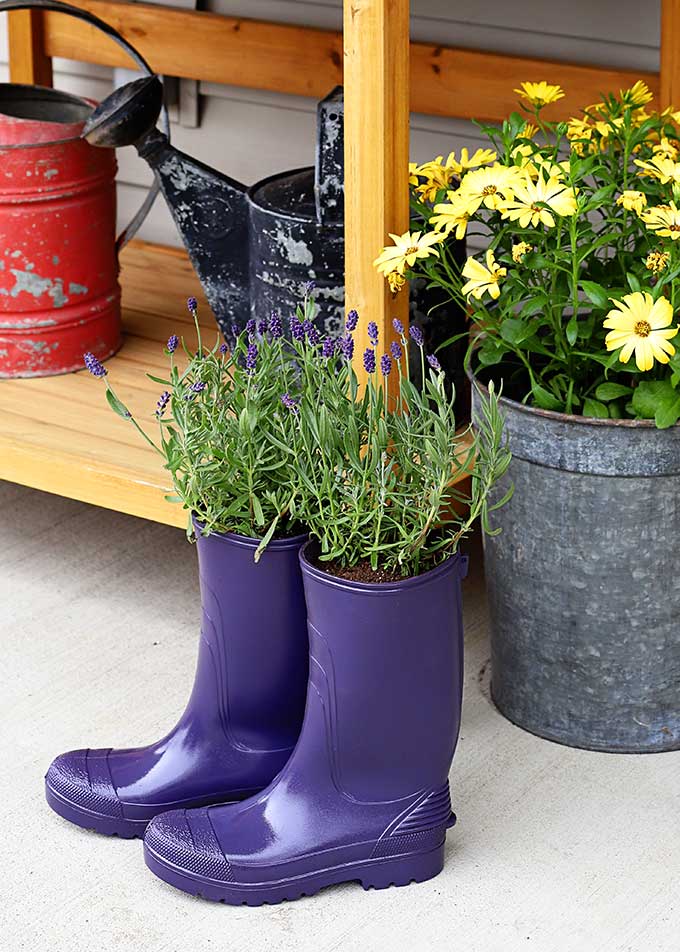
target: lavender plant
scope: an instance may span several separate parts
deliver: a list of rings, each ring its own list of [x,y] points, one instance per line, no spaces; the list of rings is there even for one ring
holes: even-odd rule
[[[193,352],[175,335],[170,336],[165,350],[170,363],[167,377],[147,376],[163,387],[153,415],[155,434],[136,420],[114,391],[104,366],[90,354],[85,355],[85,364],[93,375],[104,380],[107,388],[106,397],[113,410],[135,426],[144,440],[161,456],[174,484],[174,494],[165,498],[182,503],[189,513],[187,534],[193,531],[192,514],[203,527],[204,533],[232,532],[263,540],[263,548],[272,537],[293,534],[301,529],[291,511],[293,478],[291,455],[278,449],[290,443],[295,425],[280,396],[294,372],[284,338],[281,317],[274,313],[268,321],[249,321],[231,353],[219,339],[211,349],[204,348],[196,315],[196,301],[192,298],[187,302],[195,322],[199,346]],[[175,358],[181,345],[189,361],[181,371]]]
[[[510,492],[493,506],[488,499],[489,489],[505,473],[511,457],[503,442],[503,422],[492,386],[470,440],[470,428],[458,431],[454,411],[454,395],[447,395],[443,372],[435,356],[426,356],[418,328],[410,328],[418,348],[424,386],[421,390],[410,381],[407,340],[401,323],[394,321],[400,341],[393,341],[388,352],[379,354],[378,328],[371,322],[367,328],[370,345],[361,358],[369,381],[362,391],[351,364],[357,315],[350,311],[344,335],[332,349],[328,341],[318,342],[303,334],[294,335],[295,360],[301,371],[285,394],[284,403],[294,423],[289,450],[296,483],[291,510],[319,543],[319,559],[338,575],[364,567],[363,579],[416,575],[435,566],[453,553],[479,517],[486,532],[492,532],[489,513],[509,499]],[[394,373],[399,377],[396,402],[388,397],[388,380]],[[469,491],[458,477],[470,475]]]

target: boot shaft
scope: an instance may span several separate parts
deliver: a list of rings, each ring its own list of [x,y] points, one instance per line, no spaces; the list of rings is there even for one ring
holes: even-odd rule
[[[465,572],[465,560],[458,554],[428,573],[392,584],[361,584],[338,579],[316,568],[306,557],[309,546],[301,554],[307,608],[310,645],[310,680],[307,711],[321,700],[329,733],[328,746],[335,782],[349,797],[366,802],[398,800],[422,790],[436,790],[446,783],[459,730],[462,699],[463,642],[460,580]]]
[[[249,749],[270,749],[274,746],[291,747],[296,742],[303,716],[308,666],[308,652],[304,595],[297,553],[305,537],[272,541],[256,564],[253,557],[259,541],[232,534],[198,535],[197,542],[202,608],[201,644],[192,704],[206,700],[213,710],[219,710],[226,730],[236,745]],[[217,706],[210,700],[217,694]]]

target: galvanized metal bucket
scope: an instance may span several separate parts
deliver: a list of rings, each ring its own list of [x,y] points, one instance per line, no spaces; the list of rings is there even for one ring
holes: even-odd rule
[[[509,503],[493,515],[501,534],[485,539],[485,565],[490,615],[492,697],[499,710],[515,724],[542,737],[575,747],[614,752],[652,752],[680,749],[680,426],[658,431],[652,421],[598,420],[532,409],[503,397],[507,434],[513,458],[507,475],[494,492],[503,495],[510,480],[516,488]],[[479,396],[473,393],[473,416]]]

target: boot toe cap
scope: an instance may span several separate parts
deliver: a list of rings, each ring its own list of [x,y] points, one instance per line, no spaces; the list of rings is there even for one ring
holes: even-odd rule
[[[145,836],[145,844],[157,858],[190,875],[222,882],[233,882],[231,867],[216,838],[207,809],[172,811],[158,815],[148,824]]]
[[[122,817],[122,807],[112,781],[108,766],[108,750],[76,750],[59,755],[51,764],[46,775],[46,782],[53,794],[71,804],[91,813],[113,818]]]

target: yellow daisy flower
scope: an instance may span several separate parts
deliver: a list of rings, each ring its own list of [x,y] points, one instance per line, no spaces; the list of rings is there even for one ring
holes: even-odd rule
[[[650,161],[634,160],[635,163],[642,171],[637,174],[650,176],[656,179],[662,184],[666,184],[670,182],[676,183],[680,182],[680,163],[676,163],[671,159],[660,154],[654,155]]]
[[[445,236],[440,233],[431,232],[424,234],[419,231],[412,233],[407,231],[401,235],[391,234],[388,236],[393,240],[394,244],[385,248],[373,263],[377,270],[387,276],[391,272],[395,271],[403,275],[405,270],[412,267],[416,260],[439,254],[434,245],[442,241]]]
[[[443,156],[438,156],[433,160],[417,167],[417,173],[420,178],[424,178],[425,182],[419,182],[415,190],[424,202],[433,202],[440,191],[450,186],[453,171],[443,163]]]
[[[571,118],[568,123],[566,135],[571,144],[573,150],[578,156],[583,156],[589,152],[591,139],[594,129],[594,127],[588,119]]]
[[[408,179],[409,185],[417,186],[419,184],[418,167],[417,163],[409,162],[408,169]]]
[[[669,205],[664,205],[654,206],[643,210],[639,215],[642,220],[645,224],[648,230],[654,231],[661,237],[669,237],[673,240],[680,238],[680,210],[676,207],[675,203],[671,201]]]
[[[472,257],[468,258],[462,270],[462,276],[470,279],[461,289],[462,295],[471,296],[479,300],[487,290],[492,299],[496,300],[500,296],[499,280],[507,274],[507,269],[498,265],[492,250],[487,250],[486,255],[486,267]]]
[[[470,156],[467,148],[461,148],[459,160],[455,158],[455,152],[451,152],[447,159],[446,166],[452,170],[455,175],[460,176],[464,175],[469,170],[481,166],[490,164],[495,162],[497,158],[497,153],[491,149],[479,148]]]
[[[551,85],[544,81],[536,83],[528,82],[521,83],[519,88],[514,89],[514,92],[537,108],[541,108],[546,105],[553,103],[564,97],[565,94],[559,85]]]
[[[638,370],[645,371],[652,369],[655,359],[666,365],[676,350],[669,340],[677,335],[679,327],[669,327],[673,318],[673,308],[669,301],[661,296],[655,303],[649,292],[634,292],[623,296],[623,301],[611,300],[615,307],[608,313],[603,326],[610,329],[605,339],[607,350],[612,351],[621,348],[619,359],[624,364],[628,362],[634,352]]]
[[[652,149],[655,157],[659,156],[671,160],[677,159],[679,152],[678,148],[665,137],[661,138],[660,142],[652,146]]]
[[[620,98],[625,105],[636,107],[640,107],[645,105],[653,99],[653,95],[647,86],[642,80],[637,80],[631,88],[620,91]]]
[[[621,195],[617,198],[616,203],[623,206],[624,209],[637,212],[638,214],[643,210],[647,203],[647,199],[645,194],[639,191],[633,190],[624,190]]]
[[[477,169],[467,173],[464,177],[456,194],[469,215],[473,215],[482,204],[487,208],[494,210],[499,208],[508,200],[513,198],[515,189],[525,180],[525,175],[516,167],[509,167],[496,163],[490,167]]]
[[[512,258],[515,263],[522,263],[526,254],[533,250],[531,245],[523,240],[512,246]]]
[[[396,271],[394,271],[387,274],[386,276],[391,292],[396,295],[403,288],[406,283],[406,280],[403,275]]]
[[[649,253],[645,260],[645,267],[654,274],[658,274],[665,270],[670,260],[670,253],[654,250]]]
[[[577,211],[576,192],[554,177],[545,182],[541,177],[535,182],[528,180],[525,185],[516,189],[515,200],[507,203],[501,209],[502,217],[518,222],[521,228],[537,227],[539,223],[552,228],[555,224],[554,213],[562,217],[574,215]]]
[[[445,203],[439,203],[434,206],[434,214],[430,219],[430,224],[438,231],[443,231],[447,236],[455,231],[455,237],[459,240],[464,237],[470,217],[465,200],[461,200],[458,192],[450,191],[447,196],[449,201]]]

